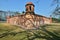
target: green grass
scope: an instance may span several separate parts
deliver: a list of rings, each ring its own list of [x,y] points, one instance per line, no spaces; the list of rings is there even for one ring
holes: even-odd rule
[[[8,24],[6,23],[0,23],[0,40],[60,40],[60,23],[54,23],[47,25],[42,26],[37,30],[24,30],[17,26]]]

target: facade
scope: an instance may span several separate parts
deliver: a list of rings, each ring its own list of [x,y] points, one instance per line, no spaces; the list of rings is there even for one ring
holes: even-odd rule
[[[48,18],[44,16],[36,14],[35,15],[34,9],[35,5],[31,2],[29,2],[24,6],[26,7],[26,11],[25,14],[18,15],[14,16],[8,16],[7,19],[7,23],[20,26],[21,28],[28,29],[34,29],[39,28],[39,26],[44,24],[48,24],[52,23],[52,18]]]

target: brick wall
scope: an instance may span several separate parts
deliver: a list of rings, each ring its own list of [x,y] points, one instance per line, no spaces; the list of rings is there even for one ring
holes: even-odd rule
[[[50,18],[42,17],[35,15],[30,14],[26,14],[26,15],[15,16],[10,18],[7,18],[7,23],[9,23],[15,25],[19,25],[23,28],[28,29],[37,28],[41,25],[46,24],[50,24],[51,22]]]

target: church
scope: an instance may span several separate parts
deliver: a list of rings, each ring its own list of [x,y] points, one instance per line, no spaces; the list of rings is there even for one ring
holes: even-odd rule
[[[26,12],[24,14],[12,16],[7,16],[7,23],[14,25],[17,25],[21,27],[21,28],[28,29],[34,29],[38,28],[42,25],[44,24],[48,24],[52,23],[52,18],[50,16],[50,18],[40,15],[39,15],[34,12],[34,8],[35,6],[32,2],[28,2],[25,6],[26,8]]]

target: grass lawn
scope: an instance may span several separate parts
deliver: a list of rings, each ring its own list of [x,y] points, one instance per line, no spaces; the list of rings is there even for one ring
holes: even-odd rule
[[[47,25],[42,26],[37,30],[24,30],[17,26],[8,24],[6,23],[0,23],[0,40],[60,40],[60,23],[54,23]]]

